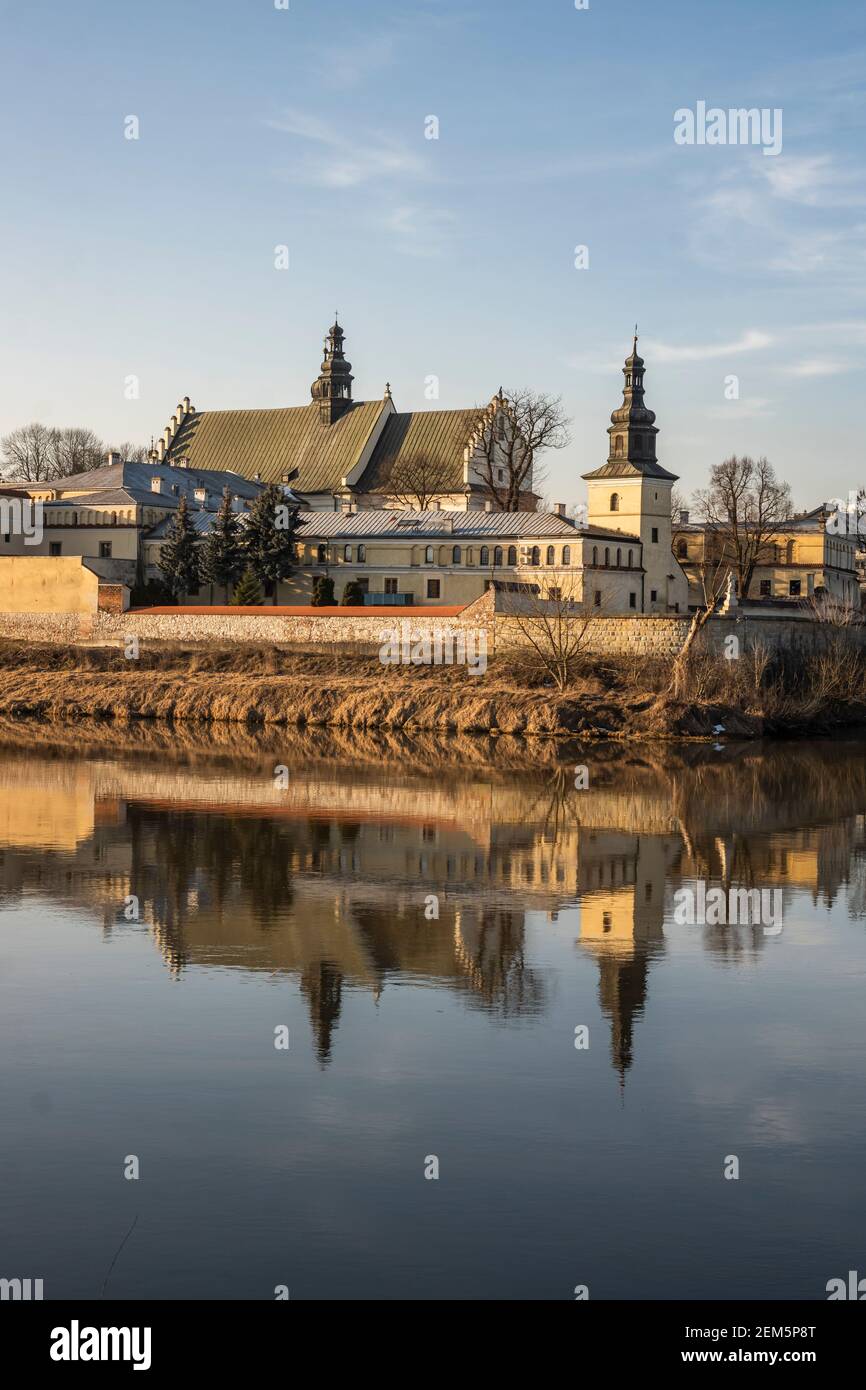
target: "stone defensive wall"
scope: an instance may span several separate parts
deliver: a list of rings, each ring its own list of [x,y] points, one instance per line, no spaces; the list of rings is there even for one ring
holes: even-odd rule
[[[490,591],[465,607],[270,608],[194,607],[127,609],[128,589],[122,584],[102,582],[87,572],[65,592],[66,610],[41,608],[62,589],[60,570],[63,560],[51,559],[52,575],[45,573],[28,590],[19,611],[15,611],[16,592],[6,594],[6,611],[0,611],[0,637],[68,645],[78,642],[117,643],[134,634],[142,641],[226,645],[286,644],[316,650],[342,649],[359,655],[375,654],[391,632],[406,633],[411,642],[413,631],[442,629],[453,633],[486,632],[488,654],[528,642],[527,627],[538,619],[504,610],[509,597]],[[824,647],[843,630],[814,619],[807,610],[792,607],[783,615],[755,604],[709,620],[700,639],[709,650],[724,654],[727,638],[738,637],[741,653],[749,649],[813,651]],[[570,620],[587,629],[581,640],[585,650],[596,654],[670,658],[680,650],[690,625],[690,615],[624,615]],[[845,637],[866,646],[866,624],[844,628]],[[78,611],[69,611],[74,601],[81,605]]]

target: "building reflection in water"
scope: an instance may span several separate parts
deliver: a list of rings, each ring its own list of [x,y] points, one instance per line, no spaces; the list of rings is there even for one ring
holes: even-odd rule
[[[0,748],[0,882],[5,903],[46,897],[99,916],[107,934],[125,922],[124,903],[133,895],[168,967],[180,981],[191,967],[238,969],[297,979],[309,1012],[316,1055],[325,1066],[334,1052],[346,988],[380,992],[401,978],[445,985],[473,1006],[505,1019],[545,1012],[545,976],[526,959],[526,913],[551,914],[579,904],[578,952],[597,963],[600,1007],[610,1026],[611,1063],[623,1084],[635,1057],[636,1025],[645,1009],[652,964],[664,955],[673,892],[696,879],[723,886],[780,887],[786,900],[797,890],[830,904],[844,887],[851,912],[864,913],[866,772],[831,749],[746,754],[728,764],[691,751],[692,765],[663,748],[654,761],[600,755],[588,790],[577,792],[564,768],[502,772],[486,767],[449,767],[435,776],[407,770],[407,764],[353,765],[334,759],[299,759],[285,791],[274,786],[273,759],[199,760],[77,756],[60,746],[29,753],[10,745]],[[759,927],[700,927],[704,948],[733,963],[755,961],[766,943]],[[801,792],[806,779],[816,790],[805,823]],[[438,916],[430,918],[431,894],[438,898]]]

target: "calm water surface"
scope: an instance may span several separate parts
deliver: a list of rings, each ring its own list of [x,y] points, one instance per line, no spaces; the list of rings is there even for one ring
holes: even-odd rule
[[[866,752],[859,743],[756,747],[535,751],[508,743],[271,739],[224,730],[207,737],[145,731],[101,735],[21,725],[0,730],[0,1276],[44,1278],[46,1298],[109,1298],[269,1299],[284,1284],[294,1298],[570,1298],[579,1283],[595,1298],[824,1298],[827,1279],[866,1267],[864,1048],[866,1044]],[[783,927],[676,925],[674,893],[696,883],[781,889]],[[589,789],[574,788],[575,764],[588,764]],[[726,1156],[738,1156],[740,1180],[724,1180]],[[137,1182],[123,1178],[129,1155],[141,1165]],[[439,1181],[424,1179],[429,1155],[439,1159]],[[574,1048],[579,1026],[588,1027],[589,1048]],[[289,1050],[274,1047],[279,1028],[288,1028]]]

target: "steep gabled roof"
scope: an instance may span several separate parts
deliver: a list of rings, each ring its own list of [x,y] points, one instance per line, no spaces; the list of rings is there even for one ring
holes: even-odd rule
[[[171,443],[167,462],[186,457],[190,469],[198,472],[203,469],[233,471],[251,479],[260,473],[262,482],[279,482],[285,474],[299,468],[299,475],[291,485],[302,494],[328,493],[339,489],[344,478],[358,462],[383,409],[383,401],[351,403],[331,425],[321,419],[318,403],[287,408],[192,412],[184,419]]]
[[[368,464],[356,486],[359,491],[370,493],[386,491],[393,470],[398,461],[426,459],[437,465],[441,462],[447,467],[442,485],[437,491],[447,492],[462,491],[464,487],[464,452],[471,436],[485,414],[485,408],[474,407],[469,409],[436,410],[391,414]]]

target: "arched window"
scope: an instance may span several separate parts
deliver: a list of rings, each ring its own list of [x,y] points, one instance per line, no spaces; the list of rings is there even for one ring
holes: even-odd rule
[[[482,547],[480,551],[480,565],[485,568],[489,563],[489,547]]]
[[[618,493],[613,493],[610,498],[610,512],[616,512],[619,510],[620,502],[620,498]]]
[[[494,566],[501,566],[503,562],[503,548],[498,546],[494,548],[494,558],[493,560]]]
[[[508,566],[516,566],[517,562],[517,551],[516,546],[508,546]]]
[[[357,561],[360,563],[366,563],[366,546],[363,544],[359,544],[357,550]]]
[[[425,563],[430,564],[434,563],[434,550],[432,546],[427,546],[425,549]]]
[[[553,566],[555,563],[555,548],[551,545],[547,547],[546,556],[546,562],[547,566]]]
[[[571,559],[570,546],[567,545],[563,547],[562,556],[562,564],[565,566],[570,565]]]
[[[597,546],[593,546],[592,551],[592,565],[597,567],[598,561],[598,550]]]
[[[616,567],[621,567],[621,555],[622,553],[619,547],[616,552]]]
[[[688,554],[688,548],[686,540],[682,539],[677,544],[677,554],[678,558],[687,558]]]
[[[623,457],[623,437],[620,435],[615,437],[614,457]]]
[[[540,547],[536,546],[533,546],[531,552],[531,563],[533,566],[537,566],[541,564],[540,555]]]
[[[628,567],[630,570],[633,566],[633,552],[630,548],[628,551]]]
[[[327,563],[327,544],[319,544],[317,548],[317,559],[318,563]]]
[[[352,549],[351,545],[344,545],[343,554],[343,560],[347,562],[351,562],[352,558]]]
[[[605,567],[608,567],[610,562],[610,551],[607,546],[604,551],[604,563]]]
[[[452,550],[452,561],[455,565],[459,565],[461,562],[461,546],[454,546]]]

